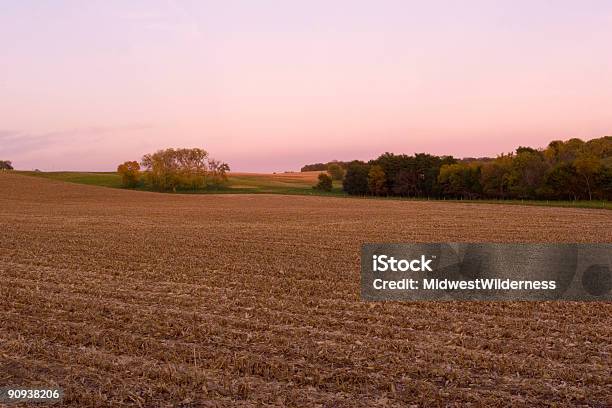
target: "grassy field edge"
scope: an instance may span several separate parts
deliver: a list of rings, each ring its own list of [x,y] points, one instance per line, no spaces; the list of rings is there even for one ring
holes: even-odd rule
[[[350,196],[342,191],[341,183],[334,181],[334,189],[330,192],[315,191],[312,187],[316,182],[316,175],[320,172],[306,172],[306,174],[298,173],[263,174],[257,173],[230,173],[227,187],[220,189],[206,189],[194,191],[182,191],[168,194],[271,194],[317,196],[373,200],[420,201],[469,203],[480,204],[496,204],[580,208],[603,209],[612,210],[612,203],[598,200],[588,201],[520,200],[502,200],[480,199],[469,200],[447,199],[435,199],[396,197]],[[120,176],[115,172],[72,172],[68,171],[58,172],[14,171],[15,174],[38,177],[67,182],[105,187],[122,189]],[[153,191],[143,186],[130,190],[143,191]]]

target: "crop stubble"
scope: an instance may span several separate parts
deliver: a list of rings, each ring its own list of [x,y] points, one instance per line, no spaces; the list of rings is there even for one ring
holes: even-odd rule
[[[611,403],[612,304],[606,303],[476,303],[367,303],[359,301],[359,248],[365,242],[485,241],[490,242],[612,242],[612,212],[600,210],[411,201],[407,202],[275,195],[173,195],[108,189],[0,173],[0,385],[57,385],[66,389],[65,406],[128,405],[155,406],[237,406],[266,405],[312,406],[501,405],[574,405],[605,406]]]

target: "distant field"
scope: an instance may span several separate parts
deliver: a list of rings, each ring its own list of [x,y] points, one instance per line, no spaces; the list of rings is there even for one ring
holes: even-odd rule
[[[46,172],[24,171],[18,171],[15,173],[26,175],[46,178],[50,179],[83,184],[94,185],[108,187],[121,188],[121,177],[115,172]]]
[[[318,172],[298,172],[271,174],[253,173],[242,173],[236,172],[229,174],[227,187],[221,189],[213,190],[186,191],[182,193],[216,193],[264,193],[287,194],[320,195],[343,195],[340,182],[335,182],[333,191],[329,193],[318,192],[312,188],[317,182]],[[76,183],[109,187],[121,188],[121,178],[116,172],[42,172],[20,171],[19,174],[35,176]]]
[[[225,188],[213,190],[183,191],[182,194],[234,194],[238,193],[253,194],[261,193],[270,194],[302,195],[335,196],[350,197],[342,191],[342,183],[335,180],[332,192],[323,192],[317,191],[312,188],[317,182],[319,171],[293,172],[270,174],[264,173],[252,173],[234,172],[229,174],[229,182]],[[18,171],[15,173],[75,183],[117,188],[121,188],[121,178],[116,172],[46,172]],[[580,208],[612,209],[612,203],[601,201],[546,201],[524,200],[441,200],[448,202],[465,202],[516,205],[527,205]],[[421,198],[415,199],[393,197],[351,197],[379,200],[396,200],[427,201]]]
[[[64,387],[64,407],[114,406],[119,407],[356,407],[521,406],[610,406],[612,304],[604,302],[392,302],[370,303],[360,301],[359,250],[364,242],[612,242],[612,218],[608,211],[598,210],[416,201],[369,200],[261,194],[209,195],[162,194],[87,186],[0,172],[0,384]]]

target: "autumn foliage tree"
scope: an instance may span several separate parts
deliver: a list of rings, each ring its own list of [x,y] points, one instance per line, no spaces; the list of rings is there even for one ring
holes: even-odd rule
[[[510,172],[508,176],[510,194],[516,198],[526,199],[540,196],[540,190],[549,167],[542,152],[534,149],[529,148],[519,147],[513,157]]]
[[[230,169],[229,165],[226,163],[218,161],[219,160],[210,159],[208,163],[209,170],[209,174],[207,178],[207,184],[214,188],[218,188],[225,184],[228,180],[227,175]]]
[[[387,193],[386,180],[385,173],[381,165],[372,165],[368,173],[368,188],[370,193],[374,195],[383,195]]]
[[[481,194],[480,177],[480,166],[474,163],[456,163],[441,166],[438,180],[442,187],[444,194],[456,198],[467,198],[469,199],[476,198]]]
[[[127,161],[117,167],[117,171],[121,177],[122,181],[122,185],[125,187],[132,188],[137,186],[140,180],[140,166],[138,162],[134,161]]]
[[[502,154],[494,160],[483,163],[480,170],[480,181],[483,195],[494,198],[506,198],[509,194],[510,175],[512,168],[513,155]]]
[[[227,181],[226,173],[230,170],[228,165],[210,158],[208,152],[199,148],[181,148],[177,149],[170,148],[143,156],[141,163],[145,169],[147,181],[155,189],[162,191],[183,189],[184,190],[196,190],[211,185],[218,187]]]
[[[592,199],[592,186],[597,176],[601,171],[602,165],[600,161],[597,157],[592,154],[585,153],[578,156],[574,161],[574,166],[578,175],[583,179],[587,188],[587,192],[590,200]]]

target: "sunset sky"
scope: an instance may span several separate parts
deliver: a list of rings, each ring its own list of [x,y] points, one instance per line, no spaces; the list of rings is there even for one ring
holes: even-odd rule
[[[509,1],[271,0],[66,1],[0,0],[0,159],[12,160],[15,168],[50,170],[114,170],[118,163],[164,147],[202,147],[240,171],[293,171],[310,162],[373,158],[386,151],[401,153],[425,152],[463,156],[491,156],[512,150],[519,145],[544,146],[552,139],[591,138],[612,134],[612,1],[541,0]]]

